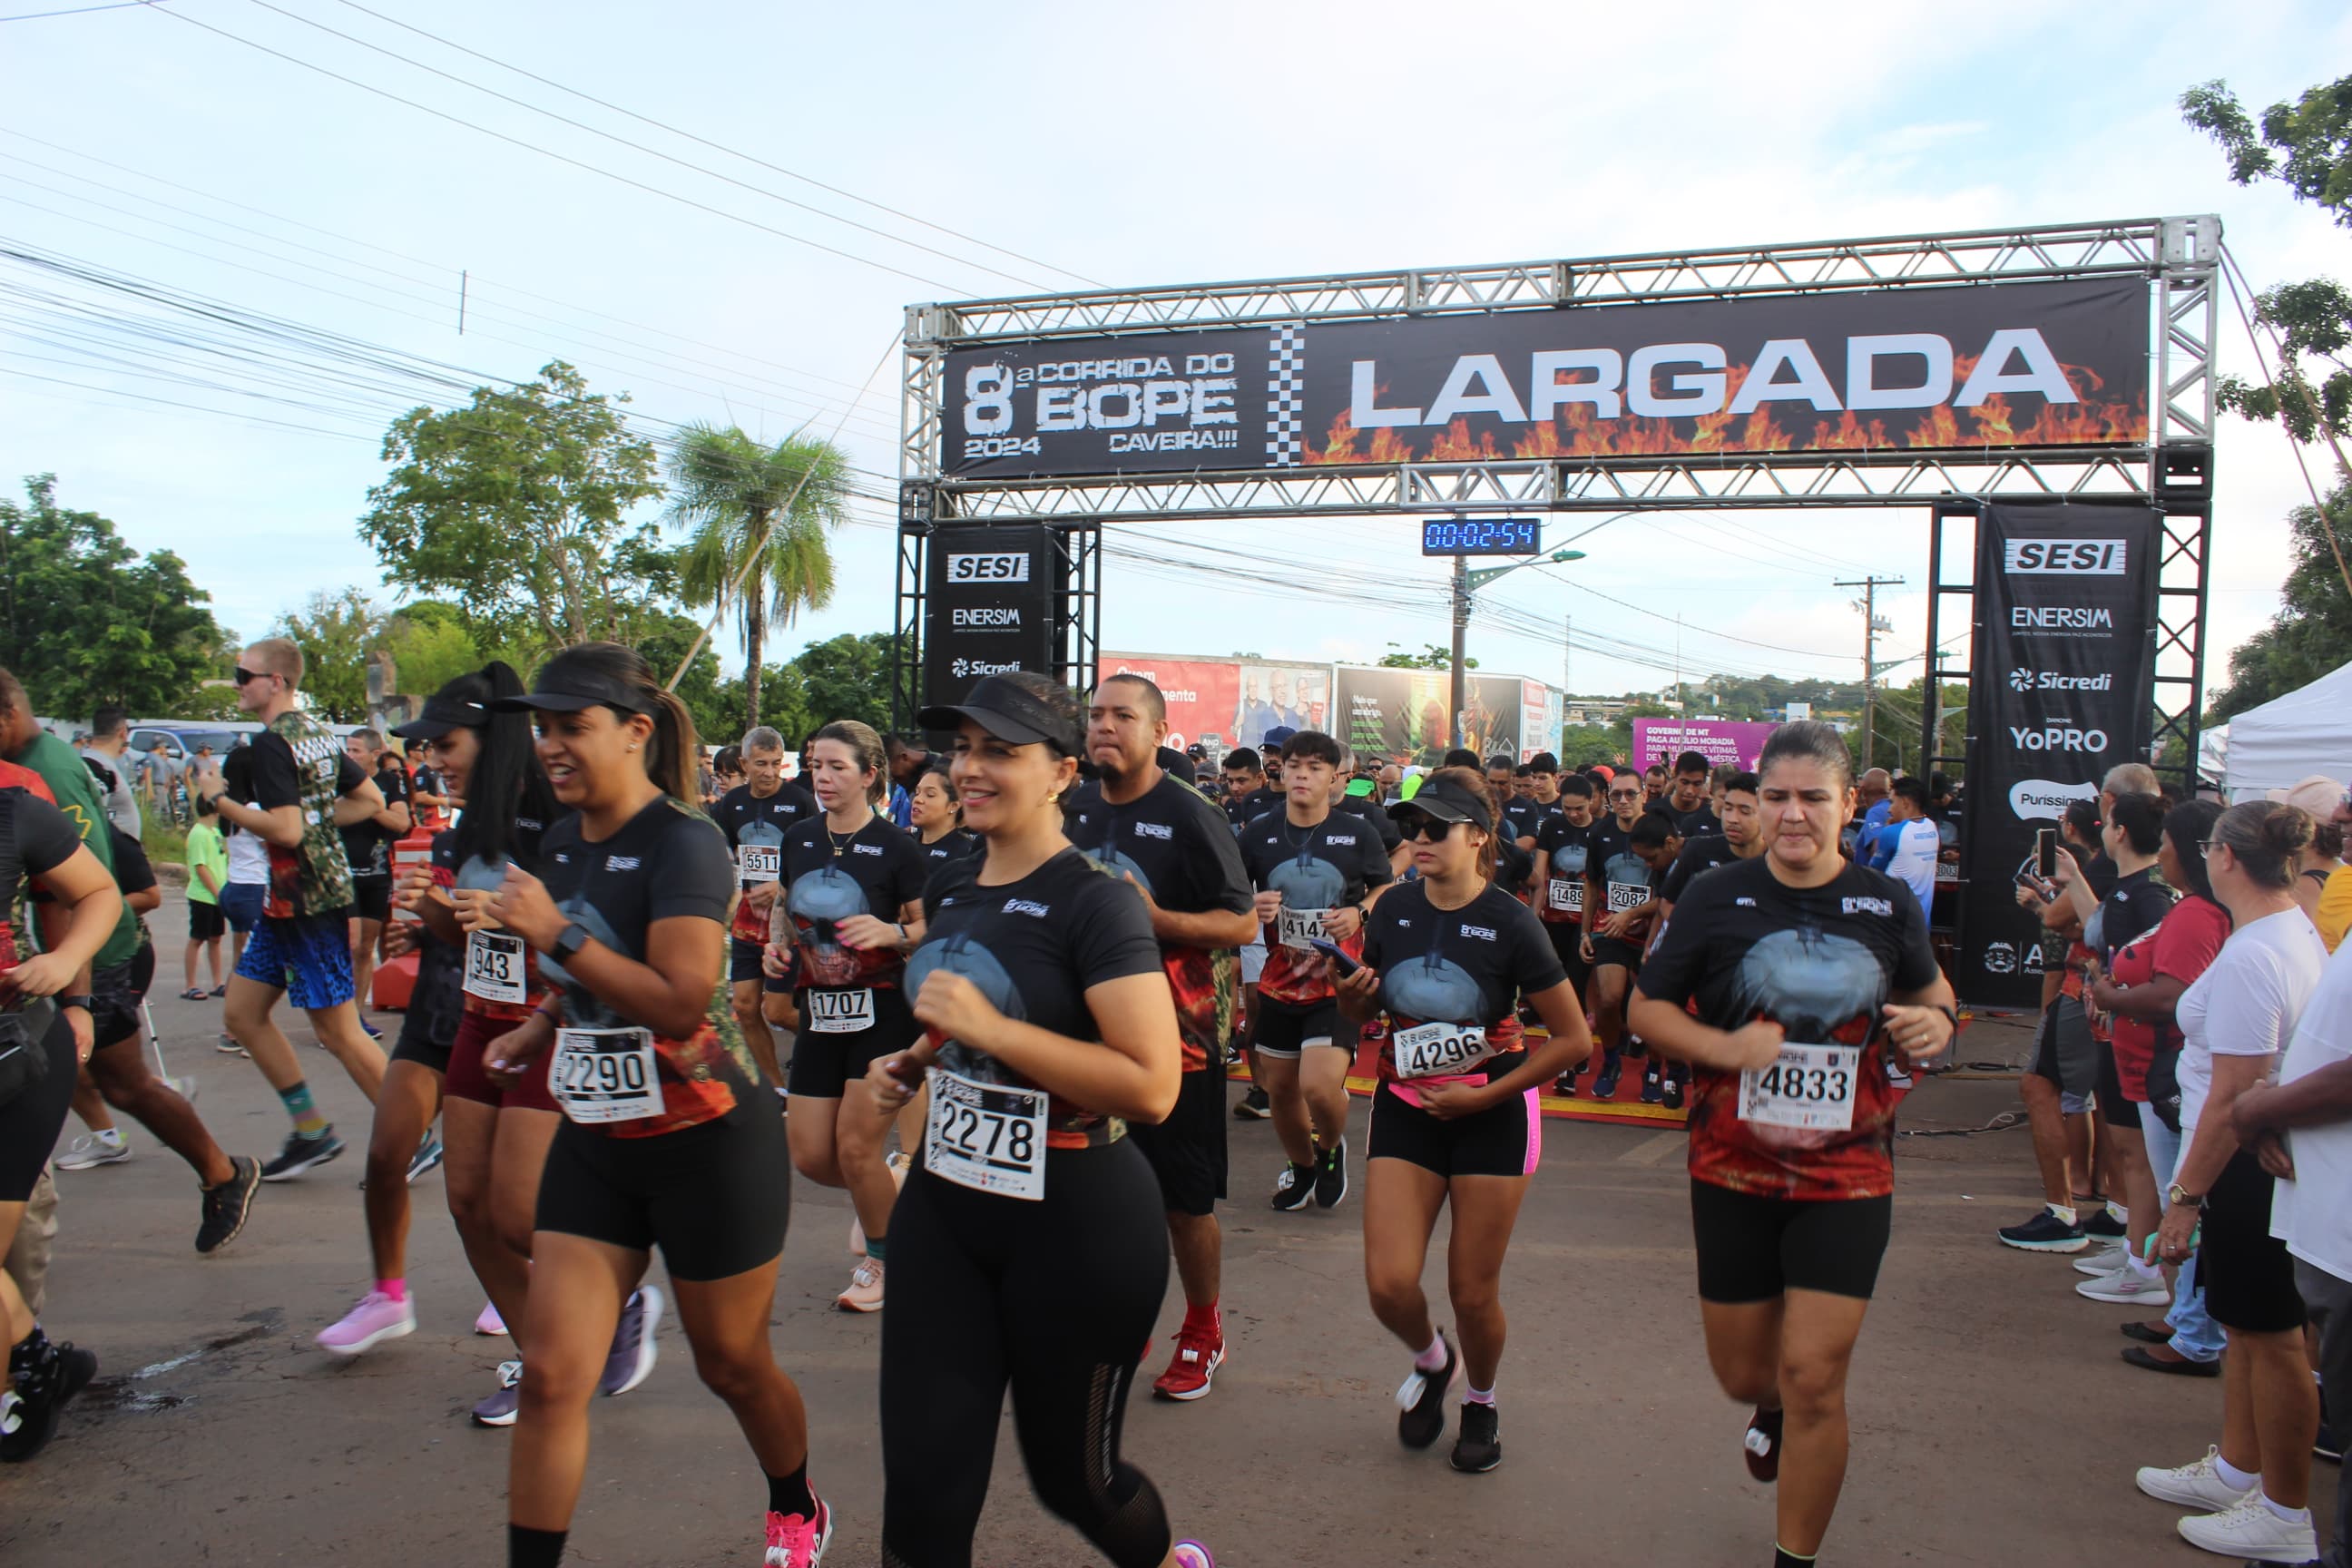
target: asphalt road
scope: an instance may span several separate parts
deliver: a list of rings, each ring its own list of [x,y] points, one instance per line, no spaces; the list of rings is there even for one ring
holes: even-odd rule
[[[1500,1384],[1505,1466],[1472,1478],[1396,1445],[1391,1395],[1407,1359],[1370,1317],[1360,1281],[1358,1207],[1279,1215],[1263,1206],[1280,1157],[1267,1124],[1236,1125],[1225,1268],[1229,1361],[1207,1400],[1180,1407],[1139,1397],[1128,1423],[1128,1454],[1153,1476],[1181,1531],[1208,1540],[1223,1564],[1633,1563],[1750,1568],[1770,1561],[1771,1500],[1741,1468],[1743,1411],[1717,1393],[1700,1343],[1679,1132],[1554,1121],[1504,1281],[1513,1335]],[[480,1300],[447,1222],[437,1172],[416,1185],[412,1271],[420,1330],[355,1362],[335,1362],[310,1342],[366,1284],[358,1180],[368,1115],[363,1099],[298,1028],[316,1091],[354,1152],[299,1183],[265,1187],[243,1237],[210,1259],[192,1251],[198,1206],[187,1169],[134,1126],[132,1163],[60,1175],[65,1207],[46,1326],[100,1354],[100,1378],[38,1461],[0,1468],[0,1563],[13,1568],[136,1563],[502,1564],[506,1436],[466,1422],[508,1344],[469,1333]],[[2220,1385],[2137,1372],[2117,1360],[2126,1310],[2076,1298],[2066,1261],[2000,1248],[1991,1231],[2031,1213],[2037,1189],[2023,1131],[1901,1140],[1895,1236],[1852,1375],[1853,1466],[1824,1564],[2213,1564],[2172,1532],[2178,1511],[2136,1492],[2135,1466],[2187,1462],[2219,1435]],[[571,1561],[647,1565],[754,1562],[763,1490],[725,1410],[698,1385],[673,1322],[663,1325],[662,1363],[644,1388],[594,1408],[594,1445]],[[812,1411],[813,1479],[838,1511],[834,1563],[877,1562],[877,1322],[830,1310],[849,1268],[844,1195],[799,1183],[772,1338]],[[170,1068],[197,1079],[200,1110],[230,1150],[267,1154],[284,1134],[285,1117],[251,1064],[212,1049],[219,1004],[157,1003]],[[1092,1561],[1028,1495],[1007,1423],[977,1560],[997,1565]],[[1920,1131],[1976,1127],[2019,1105],[2011,1084],[1990,1078],[1931,1081],[1909,1100],[1905,1125]],[[1964,1058],[2012,1058],[2023,1033],[1983,1021],[1963,1037]],[[177,899],[159,917],[169,990],[177,990]],[[1433,1250],[1432,1299],[1443,1302],[1443,1238]],[[1172,1289],[1161,1328],[1171,1333],[1182,1310]]]

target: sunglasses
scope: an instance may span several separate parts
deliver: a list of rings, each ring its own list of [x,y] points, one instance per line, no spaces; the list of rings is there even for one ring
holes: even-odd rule
[[[256,679],[275,678],[275,672],[257,671],[249,670],[239,665],[233,670],[234,684],[241,688]]]
[[[1399,829],[1405,841],[1423,840],[1433,843],[1442,843],[1449,837],[1453,829],[1457,824],[1440,821],[1424,814],[1399,820]]]

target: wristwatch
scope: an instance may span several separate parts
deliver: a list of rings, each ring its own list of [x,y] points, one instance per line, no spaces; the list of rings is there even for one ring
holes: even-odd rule
[[[79,1007],[88,1013],[93,1009],[93,996],[89,994],[59,994],[54,999],[60,1009]]]
[[[559,963],[568,963],[593,937],[587,927],[574,921],[565,926],[551,945],[550,954]]]
[[[2174,1207],[2186,1207],[2201,1210],[2206,1201],[2205,1194],[2188,1193],[2177,1181],[2168,1186],[2166,1194],[2167,1205]]]

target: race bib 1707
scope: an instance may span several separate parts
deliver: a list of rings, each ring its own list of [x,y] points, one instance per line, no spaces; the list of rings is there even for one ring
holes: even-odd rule
[[[856,1034],[872,1026],[875,1022],[874,992],[869,988],[845,990],[812,988],[804,993],[806,1005],[804,1014],[805,1026],[814,1033]]]

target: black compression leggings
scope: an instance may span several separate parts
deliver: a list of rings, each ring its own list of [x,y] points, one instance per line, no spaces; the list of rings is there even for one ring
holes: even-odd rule
[[[1172,1546],[1165,1510],[1149,1479],[1118,1458],[1123,1413],[1136,1365],[1151,1335],[1167,1287],[1169,1257],[1160,1187],[1143,1155],[1124,1139],[1104,1147],[1050,1153],[1044,1200],[1033,1202],[983,1194],[935,1177],[918,1162],[894,1209],[890,1233],[889,1305],[882,1323],[881,1417],[886,1483],[882,1552],[885,1568],[969,1568],[1008,1384],[1026,1471],[1043,1505],[1080,1531],[1117,1568],[1160,1568]]]

